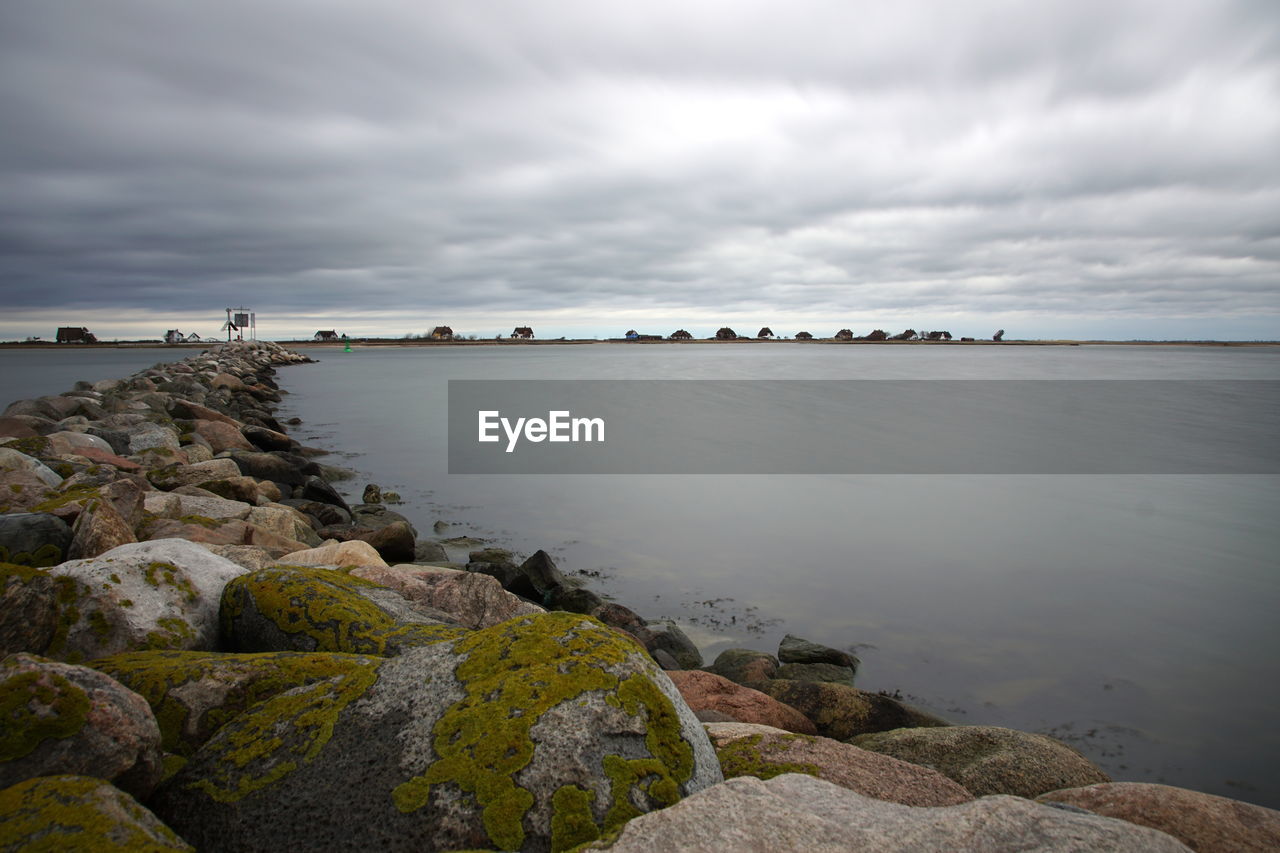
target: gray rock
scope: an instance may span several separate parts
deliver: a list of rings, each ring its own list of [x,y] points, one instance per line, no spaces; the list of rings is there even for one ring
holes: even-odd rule
[[[61,659],[79,658],[90,660],[118,652],[149,648],[208,650],[218,647],[218,609],[222,590],[228,581],[246,572],[243,568],[194,543],[180,539],[162,539],[120,546],[93,558],[66,562],[49,570],[53,576],[73,578],[84,585],[84,593],[74,604],[79,618],[68,628],[63,649],[48,653]]]
[[[231,458],[238,467],[240,472],[244,475],[292,486],[305,484],[308,473],[305,469],[307,460],[301,457],[293,458],[286,455],[263,452],[234,452]]]
[[[58,487],[62,482],[64,478],[35,458],[8,447],[0,447],[0,470],[25,472],[33,474],[49,487]]]
[[[126,430],[129,440],[129,454],[136,454],[156,448],[177,451],[180,447],[179,437],[175,430],[152,422],[143,422],[130,427]]]
[[[825,663],[852,669],[856,672],[860,662],[856,655],[809,641],[791,634],[786,634],[779,646],[778,659],[783,664],[814,664]]]
[[[396,523],[406,524],[416,537],[417,531],[405,516],[380,504],[374,504],[364,503],[351,508],[351,523],[364,527],[375,529],[386,527]]]
[[[652,651],[661,650],[671,655],[680,665],[682,669],[692,670],[702,668],[703,658],[696,646],[674,621],[666,620],[658,620],[646,623],[646,627],[652,632],[652,637],[644,644]]]
[[[779,668],[779,660],[771,654],[748,649],[734,648],[721,652],[707,670],[740,684],[771,679],[775,677]]]
[[[28,654],[13,654],[0,662],[0,696],[6,709],[4,724],[18,738],[6,737],[5,750],[0,755],[0,789],[32,777],[68,774],[91,776],[107,780],[136,797],[146,798],[159,782],[163,771],[160,731],[149,704],[141,697],[98,670],[48,660]]]
[[[874,799],[823,780],[800,774],[786,774],[764,781],[749,777],[735,778],[694,795],[667,809],[638,817],[627,824],[612,846],[583,849],[608,849],[616,853],[651,853],[658,850],[680,850],[689,853],[730,853],[783,850],[834,851],[1012,851],[1132,851],[1146,853],[1185,853],[1189,848],[1164,833],[1104,817],[1073,814],[1010,796],[993,796],[958,805],[939,807],[914,807]]]
[[[565,579],[550,556],[543,550],[538,550],[519,566],[520,577],[509,587],[511,591],[537,601],[547,601],[552,590],[565,584]]]
[[[540,851],[588,842],[634,815],[673,803],[722,780],[718,765],[704,731],[665,676],[634,645],[593,621],[572,614],[548,613],[511,620],[452,641],[405,651],[400,657],[370,661],[355,672],[288,691],[253,707],[222,727],[150,801],[157,814],[203,851],[261,849],[390,850],[514,849]]]
[[[855,678],[855,670],[851,668],[827,663],[788,663],[779,667],[774,676],[775,678],[799,681],[840,683],[852,686]]]
[[[854,745],[937,770],[977,795],[1004,794],[1030,798],[1052,791],[1110,781],[1109,777],[1072,747],[1046,736],[991,726],[951,726],[943,728],[905,728],[857,737],[851,741]]]
[[[346,502],[328,482],[318,476],[310,475],[304,481],[298,493],[302,499],[329,504],[350,511]]]
[[[111,501],[103,499],[89,501],[73,525],[73,537],[67,553],[68,558],[72,560],[92,558],[119,546],[138,541],[133,528],[120,514]]]
[[[72,531],[64,521],[49,513],[14,513],[0,516],[0,562],[36,567],[48,567],[63,561],[71,542]]]
[[[444,548],[438,543],[426,540],[418,540],[415,544],[414,556],[413,561],[419,563],[439,563],[448,562],[449,558]]]
[[[350,574],[396,591],[415,606],[423,606],[449,615],[447,620],[471,629],[486,628],[515,617],[544,612],[542,608],[502,589],[495,578],[486,575],[451,569],[408,565],[398,565],[393,567],[366,566],[352,569]]]

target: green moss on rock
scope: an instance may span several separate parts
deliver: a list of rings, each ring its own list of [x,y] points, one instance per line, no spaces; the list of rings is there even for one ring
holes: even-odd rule
[[[348,654],[287,652],[244,654],[225,654],[185,651],[164,650],[123,653],[96,660],[91,664],[145,698],[151,706],[161,730],[163,749],[175,754],[189,756],[227,722],[255,704],[293,688],[343,675],[374,662],[373,658]],[[188,698],[188,691],[199,694],[205,686],[218,696],[217,704],[200,704],[201,700]]]
[[[29,755],[46,739],[63,739],[74,736],[83,729],[90,707],[90,700],[84,690],[62,676],[51,672],[15,672],[0,682],[0,761],[12,761]]]
[[[733,741],[716,751],[725,779],[742,776],[750,776],[764,780],[788,773],[798,773],[821,777],[821,768],[814,764],[803,762],[784,762],[762,757],[758,749],[762,739],[762,735],[754,735]],[[810,739],[803,735],[788,735],[776,739],[773,743],[778,745]]]
[[[236,578],[225,586],[221,606],[222,631],[242,651],[262,651],[261,647],[254,648],[263,622],[285,638],[291,649],[301,651],[322,651],[382,655],[398,654],[404,648],[434,644],[462,636],[466,630],[450,626],[400,623],[359,593],[379,586],[339,571],[312,568],[276,566]]]
[[[3,831],[0,840],[4,850],[20,850],[26,853],[60,853],[68,850],[131,853],[157,853],[161,851],[190,851],[194,850],[131,797],[99,779],[66,775],[34,778],[0,791],[0,814],[4,815]]]
[[[592,819],[590,832],[597,834],[640,813],[630,800],[633,789],[642,791],[662,806],[674,804],[693,771],[693,750],[680,735],[680,723],[672,702],[643,674],[620,679],[608,669],[625,662],[632,649],[616,640],[604,625],[576,614],[553,613],[509,621],[460,639],[453,650],[466,658],[455,670],[467,696],[443,714],[432,729],[437,760],[425,772],[393,790],[394,805],[403,813],[417,810],[427,804],[432,784],[454,783],[477,800],[488,837],[501,849],[520,849],[526,836],[521,821],[534,803],[534,796],[516,783],[514,776],[532,761],[535,746],[529,732],[549,709],[591,691],[613,691],[618,705],[629,714],[648,718],[646,742],[652,757],[635,759],[606,755],[603,769],[611,781],[611,802],[601,828]],[[579,844],[588,839],[582,797],[569,792],[560,794],[562,832]]]

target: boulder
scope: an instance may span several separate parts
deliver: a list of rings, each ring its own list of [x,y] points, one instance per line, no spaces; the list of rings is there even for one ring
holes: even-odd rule
[[[200,484],[204,489],[220,497],[230,500],[256,504],[258,497],[258,481],[251,477],[243,476],[236,476],[223,479],[208,481]]]
[[[295,450],[298,446],[297,442],[285,434],[274,430],[259,426],[251,425],[246,425],[241,428],[242,435],[254,446],[265,451],[279,450],[284,451]]]
[[[211,450],[215,453],[234,450],[254,450],[255,446],[242,434],[239,428],[230,423],[220,421],[202,420],[195,420],[193,431],[208,442]]]
[[[38,460],[10,447],[0,447],[0,470],[26,472],[34,475],[42,481],[46,486],[55,487],[62,483],[63,477]]]
[[[231,459],[220,458],[186,465],[177,465],[153,470],[146,477],[157,488],[171,490],[179,486],[190,485],[200,486],[205,483],[239,476],[239,469]]]
[[[852,669],[856,672],[860,662],[856,655],[809,641],[791,634],[786,634],[779,645],[778,658],[782,664],[829,664]]]
[[[33,567],[48,567],[63,561],[71,543],[72,534],[71,529],[64,521],[49,513],[14,513],[0,516],[0,562]]]
[[[114,455],[114,450],[108,442],[101,438],[85,433],[66,431],[58,431],[46,436],[52,453],[60,455],[69,454],[83,455],[84,450],[96,451],[109,456]]]
[[[389,568],[385,562],[371,545],[362,541],[356,540],[345,542],[330,542],[319,547],[302,550],[284,555],[279,561],[284,564],[298,566],[370,567]]]
[[[418,563],[443,563],[449,561],[449,557],[443,546],[436,542],[423,540],[415,541],[415,546],[413,562]]]
[[[951,726],[940,728],[905,728],[857,737],[851,742],[860,747],[934,769],[955,781],[976,795],[1005,794],[1030,798],[1052,791],[1110,781],[1109,777],[1073,748],[1047,736],[991,726]]]
[[[17,513],[34,511],[48,500],[51,495],[57,495],[46,482],[30,470],[8,470],[0,469],[0,514],[9,513]]]
[[[287,454],[279,454],[263,452],[236,452],[231,457],[241,474],[290,486],[301,485],[306,481],[307,473],[303,470],[308,461],[301,457],[293,457]]]
[[[158,449],[172,451],[177,451],[180,446],[179,437],[175,429],[151,422],[145,421],[129,427],[124,430],[128,435],[130,455],[135,455],[148,450]]]
[[[173,492],[157,492],[147,493],[144,497],[144,506],[147,511],[157,516],[177,519],[192,516],[211,519],[247,519],[253,507],[248,503],[229,500],[211,495],[190,495]]]
[[[536,601],[547,601],[552,590],[565,584],[565,579],[550,556],[543,550],[538,550],[519,566],[519,577],[508,587],[511,591]]]
[[[1153,783],[1118,782],[1098,784],[1049,792],[1036,798],[1041,803],[1061,803],[1082,808],[1097,814],[1152,828],[1172,836],[1196,851],[1280,851],[1280,812],[1268,808],[1214,795]]]
[[[263,548],[277,557],[303,549],[304,543],[283,537],[251,523],[235,519],[213,519],[197,516],[186,516],[181,519],[156,519],[143,526],[139,532],[145,540],[158,540],[181,539],[200,544],[241,545],[252,545]]]
[[[240,425],[237,420],[223,413],[191,401],[177,398],[171,398],[168,410],[173,417],[191,420],[217,422],[233,426],[238,430]]]
[[[3,730],[7,732],[0,750],[0,789],[33,777],[66,774],[91,776],[113,782],[116,786],[139,798],[146,798],[160,780],[163,768],[159,729],[148,702],[107,675],[91,668],[56,662],[28,654],[14,654],[0,661],[0,707],[4,707]]]
[[[372,529],[379,529],[393,524],[400,523],[408,526],[416,537],[417,532],[405,516],[380,504],[372,504],[364,503],[351,508],[351,520],[354,525]]]
[[[935,771],[865,750],[831,739],[784,732],[765,726],[763,731],[743,732],[749,727],[721,723],[706,726],[726,778],[745,776],[767,779],[786,773],[801,773],[823,779],[872,798],[913,806],[942,806],[963,803],[975,799],[968,791]]]
[[[73,536],[67,554],[68,559],[75,560],[95,557],[119,546],[138,541],[133,528],[120,514],[110,500],[99,499],[89,501],[72,526]]]
[[[587,617],[549,612],[523,617],[373,664],[356,676],[326,680],[292,690],[260,703],[223,726],[150,801],[156,813],[203,851],[262,849],[366,850],[375,829],[379,850],[566,849],[590,841],[644,812],[670,805],[721,780],[720,768],[704,732],[669,681],[638,648]]]
[[[223,587],[228,581],[244,573],[241,567],[211,553],[196,543],[177,539],[169,539],[122,545],[93,558],[66,562],[49,570],[52,575],[75,579],[83,585],[83,594],[73,602],[77,618],[67,628],[64,639],[47,651],[50,656],[66,660],[90,660],[119,652],[151,648],[214,649],[218,641],[218,607]]]
[[[880,693],[873,693],[845,685],[821,682],[801,682],[776,679],[762,682],[748,682],[747,686],[765,693],[795,708],[815,723],[819,735],[843,741],[861,734],[905,727],[950,726],[946,721]]]
[[[318,526],[351,524],[351,513],[343,508],[319,502],[296,499],[281,499],[281,503],[296,509],[315,520]]]
[[[34,778],[0,791],[0,814],[4,814],[3,840],[6,850],[118,851],[122,853],[176,851],[191,853],[195,850],[132,797],[103,780],[80,776],[61,775]]]
[[[221,613],[224,641],[229,649],[244,652],[295,651],[346,652],[356,654],[395,655],[407,648],[441,642],[458,636],[463,629],[438,623],[414,613],[412,604],[390,589],[335,570],[289,566],[277,566],[246,574],[227,584],[223,597]]]
[[[797,681],[838,683],[853,686],[854,679],[856,672],[853,668],[826,663],[788,663],[780,666],[773,677],[780,679]]]
[[[0,437],[27,438],[33,438],[41,435],[32,426],[20,418],[5,416],[0,416]]]
[[[689,853],[790,850],[907,852],[912,851],[1078,851],[1101,850],[1129,853],[1186,853],[1187,848],[1166,834],[1103,817],[1062,811],[1014,797],[996,796],[945,807],[913,807],[871,798],[818,778],[800,774],[786,774],[764,781],[751,777],[738,777],[694,795],[669,808],[632,819],[608,847],[585,846],[583,850],[609,849],[613,853],[650,853],[656,850],[680,850]]]
[[[796,709],[758,691],[742,686],[714,673],[696,670],[668,672],[670,677],[687,703],[694,711],[713,710],[723,713],[740,722],[765,725],[792,732],[815,734],[816,729],[813,723]]]
[[[661,650],[671,655],[683,669],[692,670],[701,668],[703,663],[702,657],[696,646],[673,620],[659,620],[646,623],[646,627],[651,633],[651,637],[643,644],[652,651]]]
[[[254,571],[268,567],[277,563],[277,559],[268,549],[257,546],[245,545],[226,545],[211,543],[200,543],[204,548],[217,555],[225,558],[250,571]]]
[[[749,682],[766,680],[774,678],[779,667],[779,661],[773,655],[753,650],[734,648],[721,652],[707,670],[740,684]]]
[[[144,651],[114,655],[95,661],[93,665],[145,699],[160,724],[161,745],[167,752],[191,757],[219,728],[251,706],[293,688],[328,679],[344,677],[377,664],[375,657],[334,653],[283,652],[248,654],[227,654],[181,651]]]
[[[311,475],[306,477],[299,491],[295,491],[295,495],[305,500],[316,501],[333,505],[349,511],[348,505],[330,483],[318,476]]]
[[[569,578],[563,586],[553,588],[546,597],[548,609],[561,610],[585,614],[589,614],[597,610],[605,602],[602,597],[583,585],[576,579]]]
[[[75,618],[74,602],[85,594],[82,585],[70,578],[57,578],[47,571],[0,562],[0,658],[8,654],[22,652],[42,654],[65,641],[66,632]]]
[[[81,448],[75,451],[75,455],[87,460],[92,463],[99,465],[109,465],[122,471],[131,472],[138,472],[142,470],[142,465],[132,460],[110,452],[106,452],[93,448]]]
[[[376,484],[367,484],[362,494],[362,503],[367,504],[382,504],[382,495],[381,488]]]
[[[471,629],[486,628],[514,617],[543,612],[542,608],[502,589],[497,580],[489,576],[460,570],[409,565],[399,565],[389,568],[373,566],[352,569],[351,575],[395,590],[408,600],[449,614],[458,624]]]

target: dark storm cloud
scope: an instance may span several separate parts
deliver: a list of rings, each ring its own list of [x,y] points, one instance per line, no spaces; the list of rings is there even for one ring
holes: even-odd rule
[[[775,311],[1036,312],[1148,316],[1280,316],[1280,7],[1268,2],[891,3],[512,3],[118,2],[7,3],[0,10],[0,280],[6,308],[33,310],[66,305],[204,310],[249,299],[269,311],[540,311],[587,305],[602,313],[654,306],[696,314],[756,305]]]

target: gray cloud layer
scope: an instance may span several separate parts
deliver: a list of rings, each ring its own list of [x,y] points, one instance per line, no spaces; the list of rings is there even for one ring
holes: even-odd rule
[[[718,311],[766,310],[775,315],[996,316],[1022,312],[1065,317],[1199,318],[1228,330],[1236,318],[1264,319],[1280,338],[1280,9],[1274,2],[851,3],[847,2],[472,3],[88,0],[84,2],[11,2],[0,8],[0,280],[6,307],[19,312],[66,305],[208,311],[249,300],[261,312],[391,310],[403,315],[579,309],[603,321],[624,310],[710,318]]]

